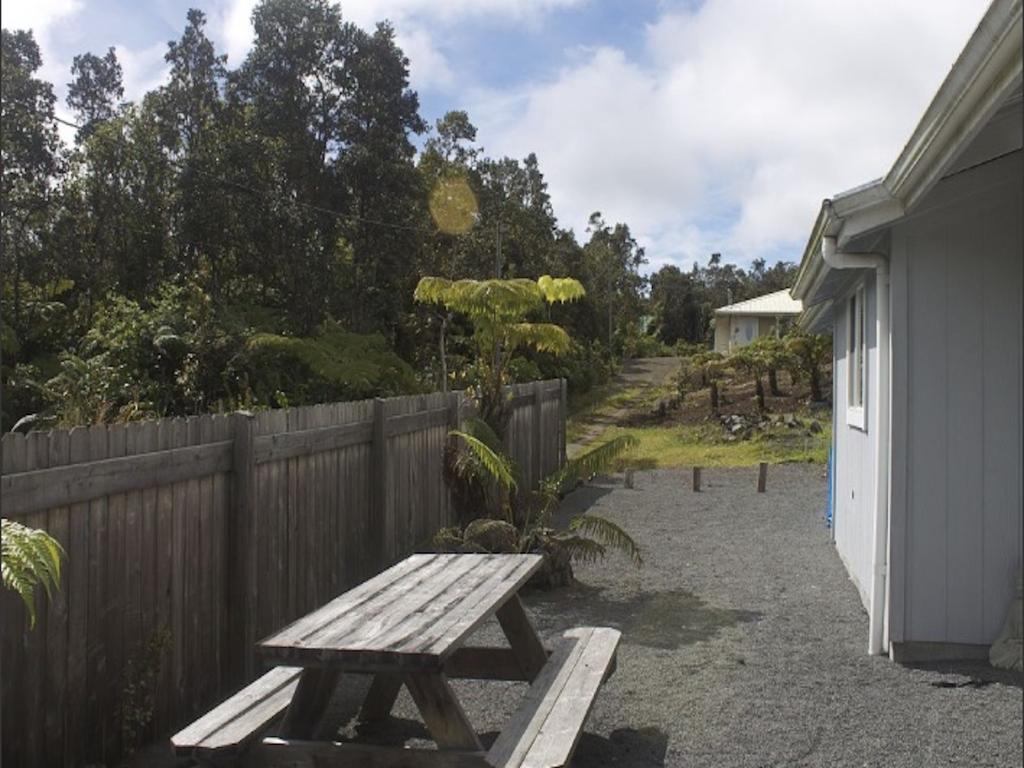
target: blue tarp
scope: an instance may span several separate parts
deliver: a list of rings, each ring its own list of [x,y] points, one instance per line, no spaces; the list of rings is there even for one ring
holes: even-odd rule
[[[825,519],[826,527],[830,529],[832,525],[833,517],[833,510],[832,506],[833,496],[833,457],[832,448],[830,445],[827,468],[827,476],[828,480],[827,487],[827,495]]]

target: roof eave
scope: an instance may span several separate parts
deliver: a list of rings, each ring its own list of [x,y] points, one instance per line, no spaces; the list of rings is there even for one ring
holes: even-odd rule
[[[821,255],[821,238],[826,235],[837,237],[840,247],[859,235],[884,227],[902,218],[939,179],[956,157],[999,108],[1006,95],[1020,82],[1022,75],[1022,0],[994,0],[926,111],[907,144],[885,178],[849,190],[823,202],[803,255],[791,296],[804,302],[806,315],[824,304],[817,295],[829,270]]]
[[[910,210],[939,179],[963,148],[975,137],[1001,105],[1007,94],[1021,80],[1024,37],[1021,0],[994,0],[939,89],[903,150],[884,179],[885,186],[906,210]]]

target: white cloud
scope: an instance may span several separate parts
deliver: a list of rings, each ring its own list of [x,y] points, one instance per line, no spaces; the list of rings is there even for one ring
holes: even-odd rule
[[[165,41],[140,49],[134,49],[122,44],[115,45],[115,51],[123,70],[124,99],[136,102],[148,92],[163,84],[168,77],[170,67],[164,59],[168,47]]]
[[[410,62],[410,80],[413,88],[421,91],[434,88],[445,89],[451,87],[455,80],[454,74],[445,55],[435,44],[431,36],[425,30],[410,26],[397,30],[397,43]]]
[[[33,29],[38,37],[44,35],[53,24],[76,13],[82,6],[82,0],[4,0],[0,14],[3,27],[9,29]]]
[[[468,19],[497,18],[520,22],[538,20],[547,12],[561,8],[581,5],[584,0],[346,0],[342,4],[343,13],[346,19],[368,28],[380,20],[387,19],[397,23],[409,19],[446,23],[447,24]]]
[[[457,23],[487,19],[523,24],[538,24],[547,12],[580,5],[587,0],[345,0],[340,3],[344,19],[370,31],[379,21],[388,20],[395,25],[399,45],[410,60],[412,86],[419,89],[434,88],[449,88],[454,82],[452,67],[437,40],[443,33],[443,28]],[[228,0],[215,15],[215,27],[232,66],[238,66],[252,46],[254,34],[250,17],[258,0]]]
[[[551,79],[523,86],[516,94],[479,92],[468,107],[489,153],[521,156],[535,150],[548,180],[555,209],[563,224],[581,231],[591,210],[601,210],[607,220],[629,222],[654,262],[704,260],[711,250],[744,261],[789,245],[795,260],[822,198],[885,173],[984,11],[985,0],[938,4],[930,0],[877,0],[840,4],[808,0],[709,0],[694,11],[668,11],[647,30],[645,58],[641,63],[612,48],[568,52],[571,64]]]
[[[253,42],[254,32],[251,22],[251,14],[258,0],[231,0],[222,8],[218,18],[221,42],[228,57],[228,65],[235,68],[243,61]]]

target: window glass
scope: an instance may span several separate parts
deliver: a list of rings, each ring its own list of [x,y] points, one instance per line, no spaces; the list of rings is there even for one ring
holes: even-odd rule
[[[848,406],[856,408],[864,407],[865,335],[864,297],[863,289],[859,289],[849,298],[847,330],[848,342],[847,348]]]

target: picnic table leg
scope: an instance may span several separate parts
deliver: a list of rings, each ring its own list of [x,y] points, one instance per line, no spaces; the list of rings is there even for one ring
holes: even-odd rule
[[[399,674],[377,673],[374,677],[360,710],[359,719],[363,722],[371,722],[381,720],[389,716],[402,686],[402,679]]]
[[[302,671],[297,686],[287,710],[280,729],[280,736],[289,739],[310,739],[315,736],[326,709],[332,697],[340,676],[340,671],[328,668],[307,668]]]
[[[548,661],[548,655],[539,637],[528,616],[518,595],[513,595],[495,614],[509,642],[511,649],[528,681],[532,681]]]
[[[440,673],[410,673],[405,677],[405,682],[431,734],[439,749],[465,749],[482,751],[482,746],[477,735],[456,698],[445,676]]]

